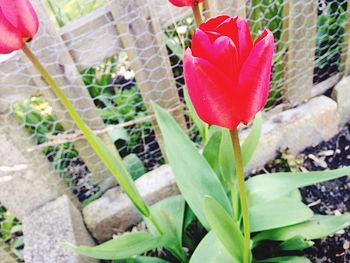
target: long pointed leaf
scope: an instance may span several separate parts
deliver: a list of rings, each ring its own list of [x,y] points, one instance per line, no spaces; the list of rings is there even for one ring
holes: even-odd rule
[[[242,261],[243,255],[243,242],[244,244],[243,236],[237,224],[222,207],[216,200],[209,196],[205,196],[205,209],[206,215],[210,225],[215,233],[217,237],[234,259],[238,261]]]
[[[308,258],[304,257],[294,256],[288,256],[284,257],[279,257],[266,259],[262,260],[257,260],[253,262],[260,263],[282,263],[280,262],[289,263],[311,263],[311,262]]]
[[[185,209],[185,201],[181,195],[169,197],[157,203],[150,208],[152,215],[153,215],[163,231],[164,243],[164,247],[171,251],[175,256],[185,260],[186,256],[182,248],[182,238],[183,228]],[[148,229],[155,235],[158,233],[153,224],[149,219],[145,218],[145,221]]]
[[[204,147],[203,151],[203,155],[214,171],[217,175],[223,185],[224,185],[224,181],[225,181],[221,173],[220,165],[219,162],[219,158],[220,146],[222,135],[221,131],[219,130],[212,134],[208,142]]]
[[[345,167],[334,170],[318,171],[302,173],[281,173],[265,174],[256,176],[249,179],[246,184],[248,197],[249,201],[249,205],[252,207],[258,204],[270,201],[286,195],[290,192],[298,188],[334,179],[350,174],[350,167]]]
[[[208,124],[207,124],[201,120],[196,112],[188,93],[187,88],[185,85],[183,88],[185,100],[187,106],[189,110],[190,116],[192,120],[197,128],[203,140],[205,146],[209,138],[208,137],[208,131],[209,127]]]
[[[162,246],[162,236],[153,236],[146,232],[131,232],[117,237],[100,245],[93,247],[81,246],[77,247],[71,244],[65,243],[64,246],[69,249],[79,254],[98,259],[110,260],[123,259],[139,255],[140,254],[157,248]]]
[[[235,176],[235,166],[234,161],[235,163],[233,148],[231,139],[230,132],[228,129],[222,128],[222,136],[220,146],[219,158],[219,162],[221,170],[221,173],[227,183],[231,181],[229,180],[234,180]]]
[[[230,215],[232,215],[232,210],[225,191],[216,175],[211,168],[205,158],[201,155],[192,142],[183,131],[169,113],[164,110],[155,103],[153,106],[156,117],[163,136],[167,156],[176,178],[177,184],[183,196],[204,227],[210,229],[208,222],[205,215],[205,211],[204,196],[211,196],[217,200]]]
[[[350,214],[345,214],[340,216],[320,215],[315,215],[311,220],[298,224],[285,227],[262,232],[253,237],[254,242],[265,240],[277,240],[281,241],[288,240],[296,236],[301,236],[306,239],[309,240],[319,239],[327,236],[333,234],[338,231],[349,226],[350,226]]]
[[[192,256],[189,263],[239,263],[242,261],[238,261],[234,260],[224,247],[217,238],[214,232],[210,231],[202,240],[197,247]]]
[[[132,258],[124,260],[115,260],[111,262],[113,263],[170,263],[167,261],[159,258],[151,257],[140,256],[138,257]]]
[[[248,136],[242,145],[242,157],[244,166],[246,166],[252,158],[256,148],[259,142],[261,133],[262,123],[262,116],[260,111],[255,117],[252,128]]]
[[[251,231],[255,232],[282,227],[295,224],[309,220],[314,215],[311,209],[300,201],[293,199],[283,197],[279,199],[269,202],[255,206],[249,209],[251,224]]]

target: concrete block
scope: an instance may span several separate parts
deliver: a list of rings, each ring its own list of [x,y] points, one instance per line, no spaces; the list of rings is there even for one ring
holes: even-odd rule
[[[306,103],[292,109],[280,113],[263,122],[262,135],[256,151],[251,161],[246,168],[247,173],[248,172],[255,168],[262,166],[267,162],[271,160],[276,156],[276,152],[280,149],[289,148],[291,153],[298,153],[307,147],[332,138],[338,131],[339,117],[337,111],[337,104],[331,99],[325,96],[321,96],[312,99]]]
[[[333,90],[332,96],[333,98],[337,103],[338,107],[338,111],[340,119],[340,124],[339,122],[340,127],[344,126],[346,123],[350,122],[350,76],[346,76],[348,77],[345,77],[337,84]]]
[[[67,196],[63,196],[45,205],[24,217],[23,222],[24,242],[25,246],[24,251],[24,258],[26,263],[97,263],[98,261],[90,258],[81,256],[66,249],[61,247],[61,243],[66,241],[76,245],[84,245],[93,246],[94,243],[87,231],[80,213]]]
[[[119,189],[109,189],[102,197],[86,206],[83,210],[83,214],[86,225],[92,234],[97,240],[102,241],[110,239],[113,235],[124,231],[128,228],[132,226],[141,219],[139,214],[134,207],[126,195]],[[143,176],[136,181],[136,185],[141,195],[145,199],[148,204],[153,204],[167,197],[178,194],[180,193],[176,184],[174,176],[169,165],[165,165]]]
[[[329,139],[337,133],[338,120],[337,105],[333,100],[325,96],[321,96],[313,99],[306,103],[296,108],[279,113],[264,121],[262,132],[262,136],[253,159],[249,164],[247,168],[246,172],[263,165],[268,161],[273,159],[279,149],[287,147],[294,153],[298,152],[309,146]],[[92,234],[97,240],[102,241],[110,239],[112,235],[124,231],[136,223],[141,218],[125,195],[119,189],[112,189],[107,192],[99,199],[93,202],[83,209],[83,213],[86,224]],[[179,191],[176,185],[174,176],[169,165],[166,165],[145,175],[135,182],[142,196],[151,204],[172,195],[177,195]],[[250,130],[242,131],[241,137],[246,137]]]
[[[77,204],[77,200],[73,195],[72,191],[66,186],[58,174],[49,163],[40,151],[35,151],[30,153],[26,150],[34,146],[30,137],[11,115],[0,115],[0,198],[0,202],[11,212],[21,219],[35,209],[56,198],[64,194],[68,195]]]

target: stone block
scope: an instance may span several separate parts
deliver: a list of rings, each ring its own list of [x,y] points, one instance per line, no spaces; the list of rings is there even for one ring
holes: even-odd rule
[[[346,76],[348,77],[345,77],[337,84],[333,90],[332,96],[333,98],[337,103],[338,107],[338,111],[340,119],[339,123],[340,127],[344,126],[346,123],[350,122],[350,76]]]
[[[29,153],[27,150],[35,146],[30,137],[11,115],[0,115],[0,198],[0,202],[12,213],[21,219],[35,209],[56,198],[64,194],[68,195],[78,205],[77,199],[73,196],[72,192],[64,183],[57,173],[45,158],[45,156],[38,150]]]
[[[33,212],[29,215],[25,216],[23,220],[24,244],[25,244],[24,253],[25,263],[97,263],[97,260],[79,255],[68,250],[62,247],[61,243],[66,241],[75,245],[84,245],[93,246],[94,242],[86,230],[82,217],[79,211],[70,200],[67,196],[62,196],[53,201],[46,204]]]
[[[276,156],[276,152],[280,149],[289,148],[291,153],[298,153],[307,147],[329,139],[335,135],[338,131],[339,116],[338,116],[336,103],[330,98],[323,96],[319,96],[295,108],[276,114],[269,119],[263,122],[262,135],[256,151],[251,161],[246,168],[247,173],[248,172],[255,168],[262,166],[267,162],[271,160]]]
[[[86,206],[83,210],[84,219],[87,226],[90,231],[95,238],[100,241],[104,241],[110,239],[113,235],[124,231],[128,228],[132,226],[141,219],[141,217],[125,194],[119,189],[115,188],[107,191],[102,197]],[[141,195],[146,201],[149,204],[153,204],[167,197],[178,194],[180,193],[176,184],[174,176],[169,165],[165,165],[143,176],[136,181],[136,185]]]

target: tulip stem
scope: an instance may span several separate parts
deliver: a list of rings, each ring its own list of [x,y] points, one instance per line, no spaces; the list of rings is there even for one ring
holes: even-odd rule
[[[193,15],[195,19],[197,27],[202,23],[202,19],[200,10],[199,5],[197,1],[195,1],[194,5],[192,7]]]
[[[235,129],[230,131],[233,147],[235,160],[236,172],[237,179],[239,191],[241,207],[242,211],[243,221],[244,245],[244,263],[249,263],[250,255],[250,229],[249,214],[248,205],[245,186],[244,175],[244,170],[243,166],[241,150],[239,138],[237,129]]]
[[[65,107],[77,126],[83,133],[85,136],[87,133],[87,126],[80,116],[78,112],[77,112],[72,104],[63,92],[56,82],[49,73],[40,62],[34,54],[28,47],[25,43],[22,49],[25,54],[35,67],[41,74],[45,80],[50,86],[60,100],[64,107]],[[151,213],[146,214],[139,210],[141,214],[148,218],[153,223],[157,230],[161,235],[164,234],[160,226]]]
[[[208,0],[207,0],[203,2],[204,12],[205,10],[204,15],[204,16],[206,20],[210,18],[210,14]]]

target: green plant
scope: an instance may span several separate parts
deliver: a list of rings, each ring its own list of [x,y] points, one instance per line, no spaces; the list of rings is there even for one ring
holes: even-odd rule
[[[48,137],[64,132],[63,128],[56,118],[51,112],[51,109],[46,100],[39,94],[37,94],[28,99],[14,105],[13,108],[13,112],[20,122],[30,135],[32,135],[36,143],[40,145],[48,141]],[[64,143],[57,146],[50,146],[44,147],[42,151],[49,160],[53,162],[56,169],[68,185],[72,185],[71,175],[70,177],[66,172],[66,168],[70,165],[71,159],[78,159],[78,153],[72,143]]]
[[[333,1],[333,2],[327,4],[326,8],[321,13],[318,18],[317,28],[316,51],[316,64],[317,68],[323,72],[329,68],[330,66],[339,69],[341,57],[343,37],[345,30],[346,13],[342,7],[337,2]]]
[[[11,214],[0,204],[0,246],[2,246],[2,242],[3,240],[5,246],[5,244],[9,246],[12,253],[17,256],[18,259],[22,261],[23,259],[22,251],[24,246],[22,228],[22,226],[18,219],[13,215]]]
[[[145,232],[127,233],[94,248],[68,246],[73,250],[80,254],[103,259],[123,259],[131,257],[130,262],[146,262],[153,259],[134,257],[147,251],[160,247],[164,247],[178,257],[181,262],[187,261],[180,248],[188,241],[188,228],[194,228],[203,229],[205,236],[198,245],[192,244],[188,246],[191,250],[187,253],[191,263],[212,262],[242,262],[242,241],[241,226],[242,221],[237,190],[230,197],[227,176],[234,176],[235,167],[227,166],[227,160],[234,157],[227,156],[227,150],[232,146],[225,129],[217,129],[211,135],[202,155],[196,148],[168,112],[155,105],[155,110],[160,128],[163,134],[168,158],[174,172],[182,196],[168,198],[150,208],[164,233],[158,234],[152,225],[146,220],[150,233]],[[294,262],[310,262],[307,258],[292,256],[283,256],[283,251],[302,250],[312,245],[312,241],[331,234],[345,227],[350,225],[350,214],[339,216],[325,216],[315,215],[301,200],[298,188],[309,185],[341,177],[350,173],[350,166],[336,170],[304,173],[294,173],[288,172],[258,175],[247,180],[246,185],[251,223],[252,239],[252,254],[255,258],[254,251],[266,242],[271,240],[275,241],[275,252],[269,259],[254,259],[254,262]],[[247,139],[242,145],[242,153],[243,163],[246,164],[251,160],[256,144],[259,140],[261,121],[260,116],[254,123],[252,131]],[[190,206],[192,212],[187,214],[185,202]]]
[[[118,58],[114,57],[107,58],[101,66],[97,67],[92,67],[83,71],[81,74],[84,82],[102,118],[107,125],[117,125],[147,116],[147,111],[142,99],[138,86],[131,81],[126,85],[129,87],[124,87],[123,84],[114,84],[115,73],[117,68],[117,64],[125,66],[122,62],[123,57],[121,54]],[[142,122],[136,123],[125,128],[112,129],[110,134],[123,157],[136,152],[143,139],[151,134],[152,122],[146,121]]]
[[[283,28],[284,11],[284,0],[279,0],[275,1],[271,0],[265,0],[261,1],[257,0],[252,0],[250,7],[250,26],[252,34],[253,39],[256,39],[262,29],[266,27],[274,34],[276,49],[274,56],[273,63],[271,86],[270,90],[269,97],[265,106],[267,109],[277,104],[282,96],[283,88],[283,81],[284,59],[286,52],[286,47],[284,42],[282,38],[283,36],[283,30],[287,30]]]

